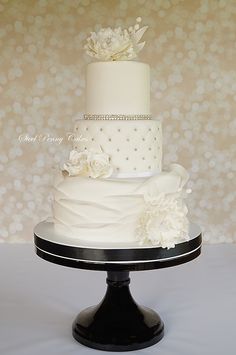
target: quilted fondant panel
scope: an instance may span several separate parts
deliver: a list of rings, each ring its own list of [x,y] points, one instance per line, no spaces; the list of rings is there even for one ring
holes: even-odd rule
[[[85,149],[99,152],[103,151],[110,155],[112,165],[113,164],[115,176],[146,176],[151,175],[161,170],[162,154],[162,138],[161,125],[160,121],[154,120],[132,120],[128,121],[116,120],[111,121],[107,120],[78,120],[75,125],[74,149],[83,150]]]

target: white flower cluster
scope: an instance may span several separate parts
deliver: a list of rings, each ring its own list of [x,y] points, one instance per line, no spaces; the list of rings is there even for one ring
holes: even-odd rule
[[[63,171],[65,171],[71,176],[82,176],[94,178],[105,178],[110,177],[113,171],[112,165],[110,163],[110,159],[107,153],[95,153],[88,151],[84,151],[80,152],[76,150],[72,150],[70,153],[68,162],[63,165]]]
[[[132,26],[127,29],[122,29],[119,27],[114,29],[110,28],[104,28],[100,29],[97,33],[91,32],[90,38],[87,38],[87,42],[84,48],[86,49],[86,53],[92,57],[105,61],[128,60],[134,59],[144,46],[145,42],[138,43],[149,26],[140,27],[138,23],[142,21],[140,17],[136,19],[136,24]]]
[[[184,203],[180,193],[168,194],[170,195],[161,194],[154,200],[151,202],[146,202],[145,210],[139,221],[139,225],[137,229],[137,234],[142,245],[147,242],[151,242],[154,245],[169,249],[175,246],[176,243],[189,239],[188,232],[189,223],[186,216],[188,211],[186,206]]]
[[[141,245],[150,243],[157,246],[170,249],[180,242],[189,240],[189,232],[188,234],[189,223],[187,216],[188,210],[184,202],[184,198],[189,191],[182,189],[188,178],[184,168],[176,164],[172,164],[172,170],[173,178],[171,184],[166,184],[165,188],[163,188],[162,184],[167,178],[162,179],[161,175],[156,179],[156,183],[149,188],[143,196],[145,205],[144,210],[139,219],[138,226],[136,231],[138,240],[139,240]],[[157,188],[153,188],[156,185]]]

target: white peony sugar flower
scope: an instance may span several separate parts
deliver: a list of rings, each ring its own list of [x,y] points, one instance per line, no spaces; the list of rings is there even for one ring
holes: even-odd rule
[[[146,244],[150,244],[165,248],[173,248],[177,243],[189,240],[189,235],[188,231],[189,227],[189,222],[187,216],[188,210],[186,205],[184,199],[189,191],[183,189],[183,187],[187,181],[188,175],[184,168],[176,164],[172,164],[170,173],[164,173],[154,178],[143,195],[144,201],[144,208],[142,213],[139,218],[136,232],[137,238],[141,245]]]
[[[122,29],[119,27],[114,29],[110,28],[103,28],[97,32],[92,32],[85,45],[86,53],[92,57],[105,61],[126,60],[131,60],[137,57],[137,55],[144,46],[145,42],[138,43],[144,34],[148,27],[146,26],[140,28],[139,23],[142,19],[137,17],[136,21],[137,23],[133,26],[129,27],[129,29]]]
[[[188,228],[189,224],[188,220],[186,216],[188,211],[186,206],[183,201],[179,193],[163,196],[165,195],[161,196],[156,200],[156,204],[147,204],[145,211],[144,216],[141,217],[138,229],[138,232],[141,238],[141,244],[146,241],[152,242],[151,244],[165,248],[170,248],[174,247],[176,243],[189,239],[188,234]]]

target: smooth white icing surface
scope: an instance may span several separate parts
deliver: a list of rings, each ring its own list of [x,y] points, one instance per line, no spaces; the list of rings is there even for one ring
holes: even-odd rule
[[[177,193],[181,191],[188,178],[187,172],[180,165],[174,165],[170,172],[164,172],[150,178],[122,179],[95,179],[83,177],[72,177],[60,175],[56,178],[54,186],[54,192],[53,215],[56,232],[65,237],[75,238],[82,241],[91,242],[97,242],[128,243],[137,241],[137,229],[140,219],[145,209],[145,199],[153,198]],[[173,217],[173,221],[181,231],[182,225],[186,211],[184,205]],[[160,230],[156,229],[157,237]],[[165,210],[168,214],[168,205]],[[178,242],[183,238],[179,237]],[[168,229],[166,233],[168,237]]]
[[[106,120],[78,120],[75,126],[75,131],[74,148],[82,151],[85,149],[96,152],[104,152],[109,154],[114,171],[113,176],[120,177],[149,176],[161,171],[162,155],[162,139],[161,122],[156,120],[127,120],[129,121],[117,120],[112,121]]]
[[[86,71],[86,114],[150,114],[150,70],[148,64],[132,61],[110,61],[106,62],[96,62],[88,64]]]

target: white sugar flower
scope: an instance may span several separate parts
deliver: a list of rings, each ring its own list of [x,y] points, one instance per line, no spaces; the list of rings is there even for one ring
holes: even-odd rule
[[[69,159],[63,166],[63,171],[64,171],[68,172],[69,176],[76,176],[78,175],[87,176],[89,172],[89,165],[88,156],[87,152],[79,152],[75,150],[73,150],[70,152]]]
[[[90,156],[89,167],[90,177],[95,178],[105,178],[110,177],[113,171],[113,169],[111,165],[109,160],[110,160],[108,155],[105,153],[100,153],[98,154],[93,154]]]
[[[71,152],[70,150],[69,158],[69,162],[74,165],[78,164],[78,163],[81,159],[81,157],[83,154],[84,153],[80,154],[82,153],[76,150],[72,150]]]
[[[182,188],[186,182],[188,177],[187,173],[184,168],[176,164],[172,166],[172,172],[161,174],[152,180],[144,194],[144,209],[138,221],[138,226],[136,231],[138,240],[142,244],[148,243],[165,248],[173,248],[178,242],[189,240],[188,230],[189,224],[187,217],[188,210],[184,202],[185,192]]]
[[[71,176],[83,176],[95,178],[106,178],[112,175],[113,169],[111,165],[109,156],[105,153],[96,153],[85,150],[81,152],[72,149],[69,156],[69,160],[63,165],[63,171],[68,173],[70,177]]]
[[[130,60],[136,58],[138,53],[145,46],[145,42],[138,43],[144,34],[148,27],[146,26],[139,28],[138,22],[140,22],[142,18],[137,18],[137,22],[134,27],[129,27],[129,29],[122,29],[119,27],[114,29],[110,28],[104,28],[100,29],[97,33],[91,31],[91,34],[87,41],[86,45],[83,47],[86,49],[86,53],[91,56],[100,60],[108,61],[123,60]]]
[[[188,229],[189,223],[186,216],[188,211],[179,192],[175,194],[161,195],[156,199],[155,203],[146,203],[145,209],[143,214],[140,218],[137,232],[141,245],[146,242],[150,242],[154,245],[163,247],[164,248],[170,248],[174,247],[176,243],[189,239],[188,234]]]

